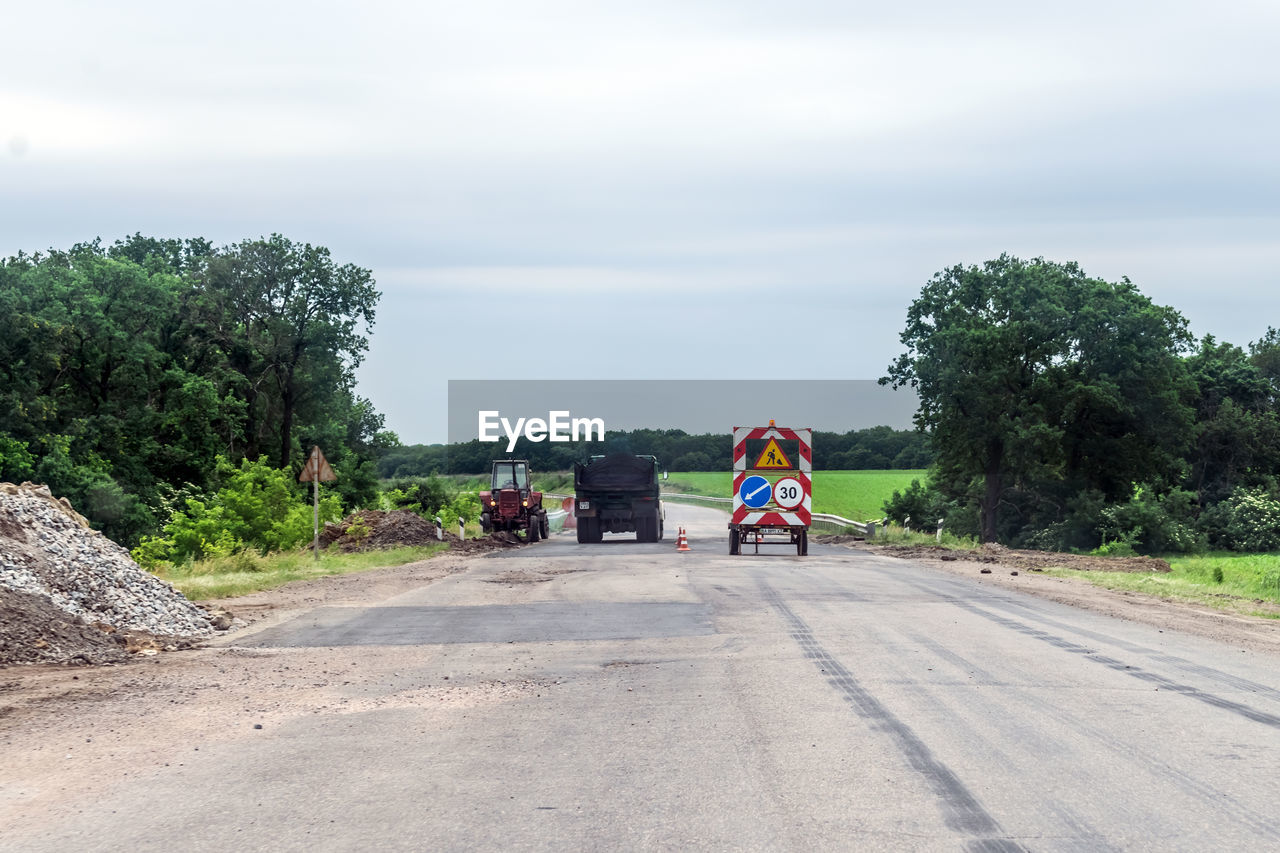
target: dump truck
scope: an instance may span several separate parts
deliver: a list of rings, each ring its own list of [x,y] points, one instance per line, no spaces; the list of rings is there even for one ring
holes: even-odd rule
[[[663,511],[659,495],[658,462],[655,457],[646,455],[611,454],[591,457],[586,464],[574,463],[575,502],[574,509],[578,543],[596,543],[601,541],[604,533],[635,532],[638,542],[657,542],[663,538]]]
[[[546,512],[542,505],[542,493],[532,490],[529,466],[526,460],[505,459],[493,461],[491,471],[491,489],[480,492],[481,506],[481,524],[483,532],[506,531],[524,534],[527,542],[532,543],[549,536],[549,523]]]

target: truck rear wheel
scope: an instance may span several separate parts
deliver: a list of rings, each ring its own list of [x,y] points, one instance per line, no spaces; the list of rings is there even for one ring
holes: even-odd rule
[[[580,543],[597,543],[602,541],[602,534],[599,519],[592,517],[584,517],[577,520],[578,525],[577,530],[577,541]]]
[[[637,516],[635,524],[636,528],[636,537],[638,542],[657,542],[659,539],[659,518],[656,512],[650,514]]]

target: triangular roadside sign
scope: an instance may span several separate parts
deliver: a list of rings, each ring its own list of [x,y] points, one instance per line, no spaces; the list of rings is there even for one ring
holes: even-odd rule
[[[299,482],[310,482],[315,480],[324,481],[335,481],[337,477],[318,446],[314,446],[311,454],[299,477]]]
[[[771,438],[757,459],[754,468],[759,469],[788,469],[792,467],[789,459],[778,444],[776,439]]]

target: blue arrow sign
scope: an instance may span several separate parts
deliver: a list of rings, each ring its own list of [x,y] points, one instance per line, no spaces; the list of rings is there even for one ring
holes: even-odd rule
[[[763,507],[768,504],[772,496],[772,488],[768,480],[761,476],[752,475],[744,480],[739,489],[739,496],[744,504],[749,508],[756,509]]]

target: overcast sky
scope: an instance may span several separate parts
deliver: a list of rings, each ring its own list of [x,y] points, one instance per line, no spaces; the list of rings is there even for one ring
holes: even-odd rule
[[[1130,277],[1149,297],[1182,310],[1195,331],[1245,345],[1280,320],[1280,5],[1273,2],[912,2],[545,2],[293,3],[49,2],[5,3],[0,72],[0,255],[60,247],[101,235],[204,236],[220,244],[276,232],[329,247],[337,260],[371,268],[384,295],[360,386],[406,443],[445,439],[446,379],[549,378],[878,378],[895,355],[907,305],[935,271],[1008,253],[1078,261],[1091,276]]]

